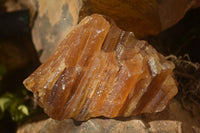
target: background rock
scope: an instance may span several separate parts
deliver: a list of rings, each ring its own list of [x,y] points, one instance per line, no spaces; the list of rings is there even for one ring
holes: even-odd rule
[[[82,5],[82,1],[80,0],[61,0],[57,1],[53,0],[37,0],[38,9],[38,13],[33,25],[32,34],[33,41],[35,45],[36,50],[40,53],[42,53],[40,59],[41,62],[44,62],[50,55],[63,39],[71,29],[73,26],[77,24],[78,20],[79,11]]]
[[[133,31],[138,39],[146,38],[147,36],[156,35],[162,31],[172,26],[182,19],[187,11],[192,8],[196,8],[200,6],[200,0],[108,0],[62,0],[58,1],[52,0],[8,0],[6,1],[4,0],[0,3],[4,3],[5,10],[8,12],[28,8],[30,11],[30,18],[31,22],[30,25],[32,28],[32,36],[35,47],[41,57],[39,61],[44,62],[59,44],[75,24],[83,18],[94,13],[98,13],[112,17],[116,22],[118,26],[124,30]]]
[[[119,27],[125,30],[129,31],[133,31],[137,38],[141,39],[150,35],[155,35],[164,30],[172,26],[177,23],[180,19],[182,19],[185,14],[190,8],[194,6],[197,7],[199,6],[199,0],[108,0],[98,0],[100,1],[92,0],[83,0],[83,6],[80,14],[82,18],[90,14],[94,13],[98,13],[112,17],[116,22]]]
[[[156,35],[162,31],[172,26],[182,19],[187,11],[192,8],[200,6],[199,0],[144,0],[109,0],[102,0],[98,1],[94,0],[82,0],[68,1],[62,2],[56,4],[50,1],[46,2],[42,2],[41,0],[36,0],[39,6],[38,11],[38,15],[35,21],[32,32],[33,41],[38,52],[42,54],[40,59],[43,63],[54,50],[71,28],[79,21],[85,17],[94,13],[99,13],[104,15],[109,16],[114,19],[118,26],[124,30],[129,31],[133,31],[137,38],[141,39],[152,35]],[[61,8],[64,13],[60,18],[61,14]],[[84,2],[82,7],[82,1]],[[70,8],[65,8],[68,6]],[[78,13],[80,9],[80,14]],[[49,10],[49,13],[46,11]],[[53,8],[51,8],[53,4]]]
[[[198,133],[200,130],[199,125],[200,127],[200,123],[198,118],[193,116],[192,115],[191,113],[183,109],[179,101],[175,100],[171,101],[169,105],[163,112],[151,114],[147,114],[139,115],[128,118],[104,119],[106,118],[96,118],[88,120],[89,121],[81,122],[73,121],[72,119],[68,119],[63,121],[58,121],[51,119],[51,118],[34,123],[25,124],[18,129],[17,133],[21,133],[30,132],[34,129],[40,133],[56,133],[54,132],[64,133],[68,132],[69,133],[95,133],[93,132],[100,133],[131,133],[136,132],[145,133],[149,132],[154,133],[192,133],[190,132]]]

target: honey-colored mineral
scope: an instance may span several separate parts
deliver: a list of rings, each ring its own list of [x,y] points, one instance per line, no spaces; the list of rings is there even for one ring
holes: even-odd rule
[[[50,117],[57,120],[61,120],[71,118],[81,121],[87,120],[92,117],[104,116],[109,118],[118,117],[125,117],[142,113],[149,113],[162,111],[177,92],[177,87],[173,78],[173,74],[174,64],[167,60],[145,41],[136,40],[132,32],[127,32],[123,31],[116,26],[112,20],[104,18],[102,15],[94,14],[84,19],[72,30],[46,62],[44,63],[24,81],[24,85],[31,91],[32,91],[39,104]]]

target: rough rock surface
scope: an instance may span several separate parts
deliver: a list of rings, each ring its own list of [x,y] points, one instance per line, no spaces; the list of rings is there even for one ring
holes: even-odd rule
[[[168,107],[163,111],[163,112],[151,114],[141,115],[136,116],[125,119],[124,118],[112,119],[103,119],[99,118],[91,119],[87,121],[80,123],[74,122],[73,120],[69,119],[62,121],[57,121],[50,118],[46,120],[44,120],[37,122],[28,123],[18,128],[17,133],[24,133],[31,132],[35,131],[35,133],[53,133],[57,132],[62,133],[98,133],[125,133],[123,132],[132,133],[134,132],[139,133],[149,133],[147,132],[156,133],[200,133],[200,126],[199,117],[195,117],[189,112],[183,109],[180,102],[174,99],[169,103]]]
[[[123,31],[116,26],[112,20],[106,19],[103,16],[96,14],[84,18],[78,26],[73,29],[55,51],[48,60],[44,63],[24,81],[24,85],[31,91],[33,92],[35,97],[41,106],[49,116],[55,119],[60,120],[71,118],[81,121],[87,120],[92,117],[104,116],[110,118],[122,116],[125,117],[142,113],[149,113],[162,111],[177,92],[177,86],[172,76],[172,72],[174,68],[174,64],[172,62],[168,61],[151,46],[147,42],[138,40],[134,36],[132,32],[127,32]]]

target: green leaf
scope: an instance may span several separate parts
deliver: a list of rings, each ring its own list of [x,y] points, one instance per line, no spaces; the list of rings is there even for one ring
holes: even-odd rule
[[[30,113],[31,109],[27,108],[29,107],[24,104],[25,103],[22,98],[23,96],[22,92],[23,91],[19,91],[22,93],[8,93],[3,94],[0,98],[0,119],[3,118],[5,113],[3,112],[8,111],[10,115],[10,117],[11,117],[13,121],[19,122],[23,120],[26,116],[30,115]],[[19,94],[21,94],[22,96],[19,96]],[[25,92],[24,93],[25,95]]]
[[[12,101],[13,95],[9,93],[7,93],[3,95],[0,99],[0,108],[3,113],[10,105]]]
[[[28,116],[29,114],[28,108],[24,105],[19,105],[18,108],[18,110],[22,112],[24,114]]]
[[[0,98],[0,107],[3,112],[4,112],[6,108],[7,108],[9,103],[10,103],[11,100],[8,98]]]

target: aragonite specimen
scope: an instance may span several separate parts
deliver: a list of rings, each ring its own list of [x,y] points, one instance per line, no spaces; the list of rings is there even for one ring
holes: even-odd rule
[[[145,41],[136,40],[132,32],[126,32],[118,28],[111,20],[107,19],[100,15],[94,14],[83,19],[67,36],[58,47],[48,60],[44,63],[24,81],[24,85],[31,91],[32,91],[39,104],[50,117],[57,120],[61,120],[71,118],[81,121],[87,120],[92,117],[104,116],[109,118],[118,117],[125,117],[142,113],[149,113],[162,111],[177,92],[177,87],[172,75],[173,74],[174,64],[167,60]]]

